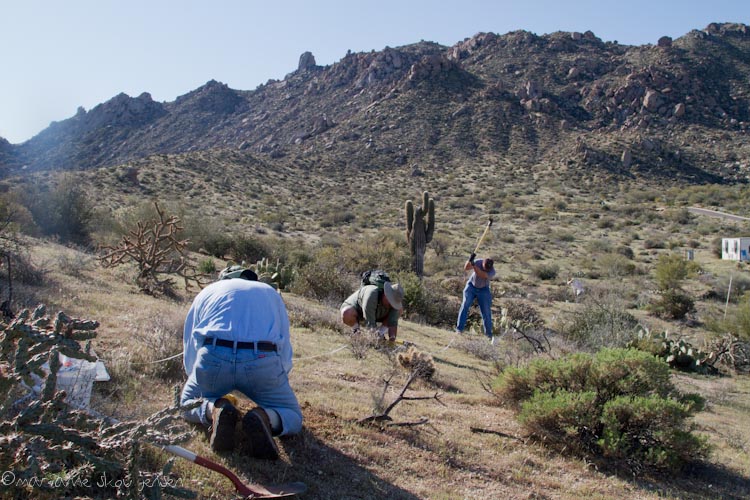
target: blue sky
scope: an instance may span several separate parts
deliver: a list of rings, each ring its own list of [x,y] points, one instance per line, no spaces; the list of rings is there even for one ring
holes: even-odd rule
[[[425,40],[450,46],[479,32],[505,33],[521,29],[541,35],[557,31],[593,31],[600,39],[634,45],[655,44],[660,36],[678,37],[713,22],[750,22],[750,0],[586,0],[576,1],[554,0],[429,0],[334,1],[330,0],[218,0],[210,1],[180,0],[0,0],[0,69],[0,135],[13,143],[24,142],[53,122],[72,117],[79,106],[90,109],[123,91],[132,97],[148,91],[156,101],[171,101],[213,79],[240,90],[251,90],[271,79],[281,79],[296,68],[301,53],[311,51],[319,65],[331,65],[344,57],[347,51],[360,52],[399,46]]]

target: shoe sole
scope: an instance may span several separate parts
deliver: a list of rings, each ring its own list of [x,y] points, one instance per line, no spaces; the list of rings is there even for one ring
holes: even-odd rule
[[[245,435],[247,450],[252,457],[262,459],[275,460],[279,458],[279,451],[268,425],[263,417],[259,415],[256,411],[250,410],[244,417],[242,421],[242,428]]]
[[[237,412],[234,408],[222,407],[217,412],[217,421],[213,421],[211,435],[209,441],[212,450],[217,451],[233,451],[235,442],[235,429],[238,416]]]

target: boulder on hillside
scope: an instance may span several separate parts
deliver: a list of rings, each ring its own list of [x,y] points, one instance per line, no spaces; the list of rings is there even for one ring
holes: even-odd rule
[[[307,51],[300,55],[298,66],[298,71],[305,71],[310,69],[314,69],[316,66],[316,61],[314,56],[311,52]]]
[[[657,111],[661,103],[661,97],[658,91],[649,88],[646,92],[643,98],[643,107],[649,111]]]
[[[411,66],[409,70],[408,80],[411,81],[427,79],[431,79],[460,67],[457,63],[440,54],[432,54],[423,57],[421,60]]]
[[[663,36],[658,39],[657,45],[658,47],[667,48],[672,46],[672,42],[673,42],[672,38],[668,36]]]

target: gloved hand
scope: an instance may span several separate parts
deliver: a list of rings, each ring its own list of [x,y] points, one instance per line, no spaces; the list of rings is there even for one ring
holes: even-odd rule
[[[473,265],[476,255],[475,253],[471,253],[469,260]]]

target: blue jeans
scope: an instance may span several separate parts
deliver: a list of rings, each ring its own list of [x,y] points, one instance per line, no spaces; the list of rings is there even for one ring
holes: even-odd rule
[[[239,349],[233,354],[233,348],[209,345],[199,349],[193,369],[182,391],[181,404],[186,405],[200,398],[206,398],[202,405],[184,413],[184,417],[187,421],[208,425],[206,414],[208,401],[212,402],[234,390],[238,390],[264,409],[273,409],[279,414],[283,427],[281,435],[298,433],[302,427],[302,413],[296,397],[290,386],[279,356],[276,352],[255,351],[251,349]]]
[[[463,298],[457,322],[456,329],[462,333],[466,325],[469,310],[475,298],[479,306],[481,316],[483,321],[484,331],[485,335],[491,338],[493,334],[491,306],[492,302],[490,287],[477,288],[469,281],[466,285],[463,291]]]

